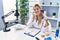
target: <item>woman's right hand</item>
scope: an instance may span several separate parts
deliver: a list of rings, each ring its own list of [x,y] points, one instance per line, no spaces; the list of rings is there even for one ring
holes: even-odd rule
[[[33,15],[32,22],[33,22],[36,16],[36,15],[33,11]]]

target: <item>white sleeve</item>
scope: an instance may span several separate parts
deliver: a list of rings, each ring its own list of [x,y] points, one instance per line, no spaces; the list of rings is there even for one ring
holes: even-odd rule
[[[45,29],[43,26],[43,32],[47,33],[51,33],[51,25],[48,19],[49,27],[48,25]],[[45,23],[44,24],[45,26]]]
[[[47,20],[47,16],[44,14],[43,13],[44,17],[44,20]]]
[[[32,21],[33,16],[32,14],[29,18],[29,19],[26,25],[29,26],[31,26],[33,22]]]
[[[43,14],[44,15],[43,22],[44,20],[44,24],[45,26],[45,21],[48,21],[49,24],[48,28],[47,26],[45,29],[43,25],[42,32],[50,31],[49,32],[51,31],[51,24],[47,18],[47,16]]]

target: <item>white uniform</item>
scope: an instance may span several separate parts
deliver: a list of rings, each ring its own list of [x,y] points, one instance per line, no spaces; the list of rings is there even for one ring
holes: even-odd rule
[[[42,31],[41,32],[47,33],[45,32],[50,32],[50,30],[51,30],[49,26],[44,28],[45,22],[47,20],[46,16],[43,18],[40,25],[38,25],[38,21],[36,21],[36,17],[32,23],[32,15],[28,23],[26,24],[30,27],[34,27],[33,26],[36,28],[38,28]]]

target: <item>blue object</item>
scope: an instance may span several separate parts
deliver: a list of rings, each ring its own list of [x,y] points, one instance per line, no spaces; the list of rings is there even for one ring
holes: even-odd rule
[[[43,39],[45,40],[52,40],[52,38],[50,37],[46,38]]]
[[[59,35],[59,29],[57,29],[55,35],[57,38]]]

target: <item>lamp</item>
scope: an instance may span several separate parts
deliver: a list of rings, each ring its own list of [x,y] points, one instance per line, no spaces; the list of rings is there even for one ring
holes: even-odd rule
[[[8,22],[5,22],[4,18],[5,18],[14,13],[16,11],[12,11],[7,14],[3,16],[2,17],[3,23],[4,21],[5,28],[2,30],[5,32],[7,32],[11,30],[12,29],[7,29],[7,26]],[[17,9],[15,15],[17,18],[18,21],[18,14]]]
[[[17,19],[15,20],[18,20],[18,16],[19,16],[18,10],[17,9],[15,15]],[[19,22],[14,22],[17,23]]]

